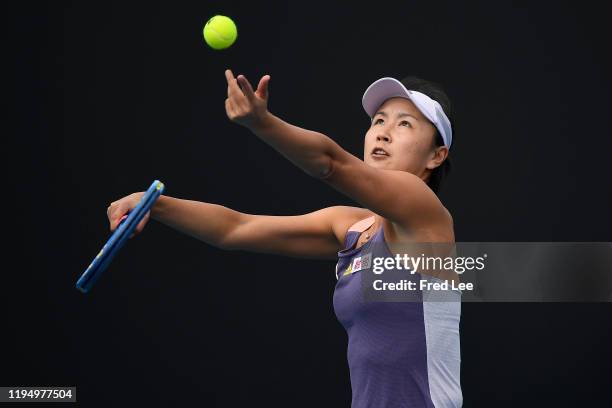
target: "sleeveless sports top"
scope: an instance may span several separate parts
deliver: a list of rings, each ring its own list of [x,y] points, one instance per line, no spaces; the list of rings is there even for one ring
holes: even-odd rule
[[[463,400],[460,382],[460,348],[459,325],[461,310],[461,291],[448,289],[445,294],[445,301],[427,301],[428,294],[427,290],[417,291],[418,301],[398,302],[366,300],[362,294],[362,278],[373,271],[368,269],[375,257],[394,257],[385,241],[382,223],[369,241],[358,248],[354,248],[361,233],[371,226],[376,219],[372,216],[353,225],[346,233],[344,249],[338,252],[336,275],[338,279],[333,296],[335,315],[348,333],[348,346],[347,353],[352,393],[352,408],[372,408],[461,407]],[[410,279],[420,279],[420,273],[414,273]],[[428,280],[440,280],[429,276]],[[369,257],[369,262],[362,263]]]

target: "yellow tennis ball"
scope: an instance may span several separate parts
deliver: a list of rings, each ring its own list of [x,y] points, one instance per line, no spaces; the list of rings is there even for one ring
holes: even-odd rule
[[[229,47],[236,41],[237,35],[237,28],[233,20],[226,16],[216,15],[208,20],[204,27],[203,32],[204,38],[207,44],[212,48],[216,50],[224,49]]]

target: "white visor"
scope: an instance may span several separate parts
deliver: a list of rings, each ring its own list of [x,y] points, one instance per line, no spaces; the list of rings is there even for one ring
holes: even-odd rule
[[[445,145],[450,149],[452,142],[452,131],[450,122],[439,103],[428,96],[420,92],[407,89],[399,80],[389,77],[385,77],[376,81],[369,86],[363,95],[362,102],[364,108],[371,119],[376,113],[378,108],[388,99],[394,97],[402,97],[411,100],[419,110],[438,130],[441,135]]]

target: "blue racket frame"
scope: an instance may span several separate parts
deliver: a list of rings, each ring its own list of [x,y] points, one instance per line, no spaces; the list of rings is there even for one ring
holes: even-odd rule
[[[95,258],[78,280],[75,287],[83,293],[88,293],[115,256],[123,246],[147,213],[163,192],[165,188],[164,184],[158,180],[155,180],[148,189],[139,202],[136,207],[129,212],[127,217],[119,225]]]

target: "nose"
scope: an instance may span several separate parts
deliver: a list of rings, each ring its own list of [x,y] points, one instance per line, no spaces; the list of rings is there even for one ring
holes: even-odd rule
[[[391,139],[389,135],[385,133],[380,133],[376,136],[376,140],[379,141],[383,141],[387,142],[387,143],[391,141]]]
[[[377,126],[376,131],[376,141],[378,142],[383,141],[387,143],[391,142],[390,131],[392,124],[390,123],[385,123],[385,124],[381,126]]]

